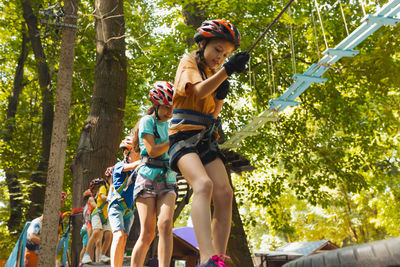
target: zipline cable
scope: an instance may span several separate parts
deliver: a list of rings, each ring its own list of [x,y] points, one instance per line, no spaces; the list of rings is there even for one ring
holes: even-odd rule
[[[247,54],[249,54],[255,47],[258,43],[266,34],[278,20],[286,10],[292,3],[295,0],[290,0],[287,4],[281,11],[268,26],[264,31],[252,45],[247,51]]]

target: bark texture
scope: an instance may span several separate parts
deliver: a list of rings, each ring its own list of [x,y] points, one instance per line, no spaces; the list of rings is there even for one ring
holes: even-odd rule
[[[53,266],[55,261],[54,256],[56,253],[58,237],[58,225],[60,213],[60,199],[63,183],[65,159],[68,135],[68,125],[70,106],[75,48],[75,41],[77,28],[73,27],[77,21],[76,17],[77,13],[78,0],[66,0],[64,3],[64,9],[65,13],[63,22],[72,26],[62,26],[62,38],[60,58],[60,63],[57,80],[57,85],[55,109],[50,151],[49,166],[47,177],[46,186],[43,224],[42,229],[40,250],[38,266],[41,267]]]
[[[95,0],[96,63],[93,96],[89,115],[82,130],[77,150],[71,167],[73,176],[73,208],[82,206],[82,193],[88,186],[91,179],[103,176],[105,169],[116,162],[118,149],[122,131],[127,85],[127,78],[125,48],[125,26],[122,0]],[[81,246],[81,241],[79,232],[83,221],[79,218],[75,217],[73,221],[72,246],[72,258],[73,266],[77,266],[79,259],[79,254]]]

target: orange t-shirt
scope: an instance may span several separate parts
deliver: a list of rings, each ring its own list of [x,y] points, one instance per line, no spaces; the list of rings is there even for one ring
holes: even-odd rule
[[[192,86],[203,81],[203,79],[195,58],[195,53],[193,53],[184,56],[181,60],[176,73],[174,84],[173,109],[183,109],[195,111],[208,115],[213,114],[215,107],[214,93],[202,99],[195,95],[192,90]],[[170,135],[174,134],[180,131],[201,130],[206,126],[190,124],[182,124],[168,131]],[[210,77],[214,74],[209,68],[205,68],[206,77]]]

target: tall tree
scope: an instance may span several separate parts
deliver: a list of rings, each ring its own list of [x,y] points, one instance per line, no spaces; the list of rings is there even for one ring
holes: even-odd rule
[[[122,0],[95,0],[95,7],[96,49],[96,63],[93,96],[89,115],[82,130],[79,143],[74,160],[71,167],[73,175],[73,208],[82,206],[82,193],[88,186],[90,180],[96,177],[102,177],[106,168],[116,162],[118,147],[121,137],[125,104],[127,84],[127,71],[125,49],[125,26]],[[81,245],[79,232],[82,222],[75,217],[73,222],[72,249],[73,266],[77,266],[79,262],[79,254]]]
[[[54,112],[53,97],[51,77],[49,70],[38,27],[38,20],[33,11],[30,0],[21,0],[24,18],[28,27],[29,36],[36,61],[40,88],[41,88],[42,98],[41,106],[42,110],[42,126],[41,155],[39,163],[36,170],[31,176],[32,182],[32,189],[30,193],[30,197],[31,205],[27,215],[27,219],[33,219],[41,214],[44,200],[43,198],[44,192],[44,187],[48,165],[48,161],[50,152],[50,148],[52,128]]]
[[[24,23],[21,28],[22,38],[21,53],[18,59],[17,67],[15,73],[13,87],[11,95],[9,98],[6,117],[6,128],[3,135],[3,139],[4,143],[11,147],[10,143],[14,134],[15,128],[15,118],[17,111],[20,93],[22,92],[23,88],[24,70],[25,62],[27,58],[29,50],[27,46],[28,38],[26,34]],[[18,173],[16,169],[10,166],[5,171],[6,180],[10,197],[10,216],[7,223],[10,233],[18,233],[17,230],[19,230],[23,216],[22,193],[21,187],[18,178]],[[4,151],[5,154],[10,151]]]
[[[58,228],[60,209],[60,196],[62,191],[64,172],[66,145],[67,146],[68,125],[70,106],[75,48],[77,14],[78,0],[66,0],[64,3],[64,13],[63,18],[61,51],[60,56],[57,83],[55,110],[49,164],[49,170],[47,175],[43,225],[41,237],[41,243],[38,266],[50,266],[54,264],[54,258],[58,241]]]

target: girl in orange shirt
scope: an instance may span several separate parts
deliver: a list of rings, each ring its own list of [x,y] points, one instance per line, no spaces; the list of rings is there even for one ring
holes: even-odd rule
[[[175,92],[173,100],[173,116],[170,129],[170,165],[173,170],[180,171],[193,189],[193,195],[191,213],[194,228],[200,251],[200,266],[226,266],[223,259],[227,246],[231,226],[233,193],[224,164],[224,158],[220,151],[216,142],[218,136],[215,131],[219,124],[218,116],[221,110],[223,102],[229,90],[229,83],[228,78],[235,72],[244,72],[249,56],[246,52],[240,52],[236,54],[220,68],[230,54],[239,47],[241,38],[237,29],[229,22],[222,20],[203,21],[194,38],[198,45],[197,51],[184,57],[179,64],[175,79]],[[210,207],[212,199],[214,207],[214,212],[212,218]]]

